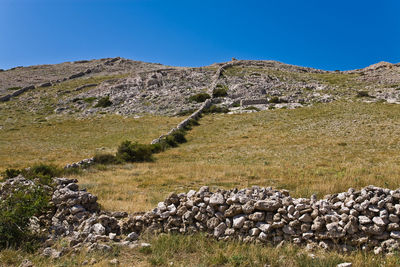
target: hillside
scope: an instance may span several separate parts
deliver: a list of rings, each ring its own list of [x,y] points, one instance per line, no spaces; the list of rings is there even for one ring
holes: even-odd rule
[[[209,91],[215,74],[219,67],[226,65],[218,76],[216,81],[220,87],[227,90],[227,94],[219,105],[228,107],[232,112],[246,112],[246,108],[253,106],[260,110],[276,108],[295,108],[322,102],[324,103],[336,100],[353,100],[357,95],[362,96],[361,101],[372,102],[383,101],[391,103],[399,103],[400,73],[400,64],[383,63],[360,70],[340,72],[331,72],[289,65],[272,61],[249,61],[243,60],[217,64],[200,68],[168,67],[157,64],[145,63],[118,58],[87,61],[81,61],[58,64],[16,68],[0,72],[0,97],[11,96],[11,102],[15,103],[12,98],[18,97],[18,103],[23,104],[26,109],[35,113],[44,113],[50,115],[65,113],[80,117],[101,113],[106,113],[128,115],[145,113],[149,114],[174,115],[198,108],[200,104],[189,100],[190,96]],[[112,104],[103,108],[95,107],[98,100],[107,96]],[[29,88],[25,92],[13,97],[18,88]],[[1,107],[3,108],[14,107],[11,103]]]
[[[290,190],[291,197],[308,198],[314,194],[318,199],[354,188],[358,190],[371,184],[394,190],[399,188],[400,106],[400,64],[380,63],[358,70],[333,72],[289,65],[273,61],[234,61],[197,68],[173,67],[116,58],[11,69],[0,73],[0,93],[4,96],[10,93],[12,87],[36,86],[0,104],[0,171],[10,168],[24,168],[40,162],[61,166],[90,157],[97,153],[114,153],[121,141],[130,140],[146,144],[173,128],[204,103],[190,98],[204,92],[212,96],[216,89],[226,93],[213,97],[212,102],[222,113],[208,111],[198,121],[199,125],[187,131],[187,142],[155,155],[153,162],[140,162],[111,165],[96,165],[67,177],[79,179],[79,185],[98,197],[100,206],[108,212],[142,213],[151,210],[173,192],[180,193],[209,186],[210,190],[260,187]],[[108,266],[115,256],[124,265],[222,266],[332,266],[345,261],[353,262],[353,266],[397,266],[400,260],[397,254],[375,254],[373,241],[370,254],[359,250],[350,253],[344,245],[343,251],[308,250],[286,242],[277,246],[244,243],[235,241],[217,241],[204,235],[167,235],[142,235],[139,240],[151,243],[151,248],[115,247],[107,253],[89,253],[69,250],[66,239],[54,244],[55,249],[68,251],[60,258],[54,259],[8,250],[0,252],[0,260],[8,259],[6,266],[19,265],[24,258],[28,258],[38,266],[78,266],[95,257],[97,266]],[[95,107],[102,98],[110,100],[110,106]],[[70,77],[77,73],[85,73],[78,77]],[[40,86],[50,81],[50,86]]]

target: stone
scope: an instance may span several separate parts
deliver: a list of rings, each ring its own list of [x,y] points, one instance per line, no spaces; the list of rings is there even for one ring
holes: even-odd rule
[[[50,247],[48,247],[43,250],[42,255],[45,257],[49,257],[53,259],[57,259],[61,257],[61,252],[54,249]]]
[[[109,238],[110,240],[114,240],[116,238],[116,234],[114,233],[109,233]]]
[[[20,267],[34,267],[34,264],[30,261],[28,259],[24,259],[19,266]]]
[[[207,222],[207,226],[209,229],[213,229],[219,225],[220,221],[218,218],[214,217],[210,218]]]
[[[374,217],[372,221],[377,225],[380,226],[386,226],[386,224],[382,218],[378,217]]]
[[[338,267],[352,267],[352,263],[346,262],[342,263],[341,263],[336,266]]]
[[[97,223],[93,225],[92,230],[95,234],[100,235],[104,235],[106,231],[104,226],[101,224],[99,223]]]
[[[214,236],[216,237],[220,237],[225,231],[227,227],[226,227],[225,223],[221,222],[223,223],[218,224],[214,229]]]
[[[221,205],[225,203],[225,200],[223,195],[219,193],[217,193],[213,194],[210,198],[209,203],[211,205]]]
[[[232,217],[238,215],[242,213],[242,206],[237,204],[233,205],[231,205],[225,212],[225,216],[228,217]]]
[[[238,229],[243,227],[244,221],[245,223],[246,217],[243,215],[238,215],[233,218],[233,228],[234,228]]]
[[[267,233],[271,230],[271,224],[260,222],[259,221],[256,225],[262,232]]]
[[[308,223],[313,221],[313,220],[309,214],[307,213],[303,214],[301,217],[300,215],[299,221],[305,222]]]
[[[275,211],[281,206],[279,202],[278,201],[268,200],[260,200],[255,203],[255,209],[263,211]]]
[[[111,265],[119,265],[119,262],[117,258],[115,258],[109,261],[110,266]]]
[[[139,236],[136,232],[132,232],[130,233],[129,233],[125,239],[126,241],[130,241],[130,242],[138,240]]]
[[[253,213],[248,216],[250,220],[260,222],[258,221],[263,221],[265,217],[265,213],[263,212],[255,212]]]
[[[393,231],[390,233],[390,237],[397,239],[400,239],[400,231]]]
[[[359,216],[358,219],[360,224],[366,224],[371,223],[371,221],[368,217],[364,216]]]

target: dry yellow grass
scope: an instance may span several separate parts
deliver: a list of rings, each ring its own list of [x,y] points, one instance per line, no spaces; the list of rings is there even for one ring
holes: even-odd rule
[[[81,184],[97,195],[105,208],[113,210],[142,211],[152,208],[157,202],[163,200],[171,191],[182,192],[205,185],[228,188],[258,185],[290,189],[292,195],[307,197],[314,193],[321,197],[326,194],[343,191],[351,187],[359,188],[370,184],[392,188],[399,188],[400,158],[398,153],[400,146],[400,107],[395,105],[354,103],[334,103],[295,110],[280,110],[238,115],[223,114],[206,116],[200,120],[201,125],[194,128],[187,136],[188,142],[178,147],[157,155],[155,162],[106,167],[100,170],[92,169],[79,178]]]
[[[108,152],[116,150],[119,143],[124,140],[130,140],[147,143],[177,124],[180,119],[176,118],[147,116],[136,119],[131,117],[130,118],[114,115],[109,115],[101,117],[82,119],[76,119],[61,117],[53,118],[39,122],[21,123],[17,121],[8,125],[0,130],[0,171],[10,168],[17,168],[26,167],[38,162],[53,163],[62,166],[68,163],[75,162],[91,156],[98,152]]]
[[[273,267],[288,266],[292,267],[329,266],[335,267],[338,263],[352,262],[354,267],[369,266],[399,266],[400,258],[396,255],[385,256],[359,252],[347,253],[340,253],[333,251],[316,250],[311,253],[300,247],[288,244],[280,248],[267,245],[255,244],[248,244],[235,241],[225,242],[220,242],[200,234],[193,235],[165,235],[146,237],[142,241],[151,242],[151,248],[137,248],[131,249],[114,247],[113,251],[104,253],[87,253],[83,250],[77,253],[69,253],[56,260],[45,258],[37,254],[27,254],[22,251],[6,250],[0,252],[0,260],[1,266],[18,266],[26,258],[32,261],[37,267],[54,266],[82,266],[83,262],[89,262],[94,258],[97,262],[91,266],[97,267],[110,266],[109,261],[114,258],[118,259],[121,266],[261,266],[269,265]]]

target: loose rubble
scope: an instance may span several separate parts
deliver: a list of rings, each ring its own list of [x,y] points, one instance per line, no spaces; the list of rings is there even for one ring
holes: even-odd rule
[[[212,193],[206,185],[197,191],[191,190],[187,193],[172,193],[153,210],[142,214],[130,215],[124,212],[111,212],[101,211],[96,196],[78,188],[77,180],[64,178],[56,178],[52,201],[55,210],[39,218],[49,238],[43,243],[48,247],[43,250],[43,255],[54,258],[60,257],[64,251],[55,251],[51,246],[60,238],[67,240],[71,250],[85,248],[89,250],[111,251],[111,244],[131,247],[150,246],[146,243],[138,244],[139,235],[144,232],[159,233],[175,233],[189,234],[197,232],[205,232],[211,237],[221,240],[237,239],[246,242],[253,242],[277,244],[289,242],[313,249],[318,247],[326,249],[336,249],[347,252],[357,249],[372,251],[376,254],[394,252],[400,248],[400,189],[393,190],[371,186],[358,190],[351,188],[346,192],[326,196],[318,201],[314,195],[309,198],[294,198],[289,195],[289,191],[255,186],[246,189],[218,190]],[[30,185],[34,182],[19,176],[0,183],[0,198],[6,197],[5,190],[18,184]]]

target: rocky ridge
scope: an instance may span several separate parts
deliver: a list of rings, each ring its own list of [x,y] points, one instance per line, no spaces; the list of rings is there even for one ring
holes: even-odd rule
[[[198,232],[205,232],[211,237],[221,240],[238,239],[245,242],[253,242],[277,244],[288,242],[304,246],[311,250],[318,247],[326,249],[338,249],[345,252],[357,249],[371,250],[375,253],[391,253],[398,250],[400,245],[400,189],[394,190],[370,186],[357,190],[351,188],[346,192],[326,196],[318,201],[314,195],[309,198],[294,198],[290,196],[289,191],[255,186],[246,189],[218,190],[212,193],[206,185],[197,191],[191,190],[186,193],[172,193],[154,209],[144,213],[129,215],[124,212],[111,212],[101,211],[96,197],[85,190],[80,190],[75,179],[55,178],[52,199],[53,209],[46,214],[32,221],[32,228],[46,235],[44,254],[53,257],[58,257],[66,251],[57,251],[51,247],[60,237],[68,241],[69,246],[68,250],[111,250],[111,244],[134,247],[150,245],[136,241],[143,232],[160,233],[168,233],[173,232],[187,234]],[[34,182],[19,176],[0,183],[0,199],[6,197],[11,188],[15,188],[19,185],[33,185]]]
[[[218,85],[227,89],[227,95],[217,105],[228,107],[233,113],[279,108],[294,108],[337,100],[354,101],[400,103],[400,64],[379,63],[363,69],[350,71],[328,71],[289,65],[274,61],[248,60],[234,60],[224,63],[219,63],[204,67],[195,68],[185,67],[167,67],[162,65],[133,61],[120,58],[96,60],[21,68],[0,72],[0,91],[9,95],[21,95],[17,100],[27,104],[28,109],[35,110],[36,105],[32,105],[42,97],[33,93],[25,96],[28,87],[52,86],[57,83],[62,85],[64,81],[71,79],[82,81],[82,85],[72,90],[61,91],[56,95],[57,101],[53,104],[53,109],[56,114],[74,114],[85,117],[102,113],[115,113],[125,115],[152,114],[175,115],[199,109],[202,104],[189,101],[189,97],[199,93],[212,93],[212,89]],[[84,79],[122,73],[123,77],[108,80],[94,84],[86,84]],[[85,101],[89,99],[99,99],[108,97],[113,104],[107,107],[95,107],[96,102]],[[16,91],[8,91],[6,87],[22,86],[23,88]],[[365,91],[362,98],[355,99],[359,91]],[[43,77],[35,82],[32,77]]]

